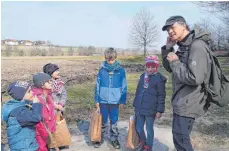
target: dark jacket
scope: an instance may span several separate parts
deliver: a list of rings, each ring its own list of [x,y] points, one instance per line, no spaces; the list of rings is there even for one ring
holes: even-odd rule
[[[19,151],[17,150],[24,151],[35,151],[38,149],[38,145],[36,139],[35,128],[35,124],[39,123],[41,120],[41,109],[42,107],[40,103],[38,103],[30,104],[30,102],[24,101],[11,100],[9,101],[3,105],[2,112],[2,116],[3,120],[7,123],[7,131],[8,141],[9,147],[11,151]],[[31,105],[31,109],[27,107],[28,104]]]
[[[176,53],[180,59],[177,61],[173,61],[170,64],[166,58],[168,53],[174,51],[173,47],[172,49],[166,50],[166,46],[162,46],[162,50],[163,66],[167,71],[172,73],[173,94],[172,101],[173,109],[176,114],[183,116],[195,118],[202,115],[207,111],[203,108],[206,103],[204,98],[205,94],[202,90],[201,84],[205,81],[205,82],[209,80],[210,73],[211,67],[211,61],[209,55],[207,51],[209,48],[206,42],[210,40],[210,34],[196,27],[192,32],[185,37],[183,41],[177,43],[179,47],[178,51]]]
[[[150,76],[150,80],[148,88],[145,89],[143,86],[144,86],[144,74],[141,75],[140,78],[136,91],[135,98],[133,104],[135,111],[136,114],[145,115],[152,115],[158,112],[162,113],[164,112],[165,104],[165,98],[166,94],[165,89],[166,78],[162,75],[159,73],[157,73]]]

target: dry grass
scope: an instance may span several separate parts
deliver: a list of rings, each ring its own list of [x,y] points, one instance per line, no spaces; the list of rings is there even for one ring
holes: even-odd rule
[[[79,56],[66,57],[68,56],[64,56],[62,57],[2,57],[2,62],[1,66],[2,74],[1,72],[2,82],[2,92],[9,82],[16,80],[31,80],[33,74],[42,71],[43,65],[50,62],[55,63],[59,65],[62,76],[66,81],[70,80],[67,87],[68,93],[68,100],[66,112],[66,116],[68,121],[76,122],[75,119],[88,117],[88,113],[93,109],[94,105],[93,95],[94,91],[94,84],[95,76],[102,60],[104,58],[100,56],[87,57]],[[212,106],[207,114],[200,118],[196,120],[192,137],[195,148],[206,151],[212,148],[218,148],[222,149],[229,148],[228,140],[229,136],[229,106],[224,108],[220,108],[215,106]],[[127,119],[131,113],[133,115],[132,103],[137,83],[139,77],[142,72],[127,72],[128,88],[128,102],[124,111],[121,111],[120,115],[121,119]],[[168,79],[166,87],[167,94],[166,99],[166,110],[161,120],[156,122],[156,124],[163,125],[171,125],[172,121],[172,110],[170,101],[172,92],[170,75],[162,68],[159,68],[160,72],[165,75]],[[142,57],[136,57],[131,56],[126,59],[123,57],[119,57],[122,63],[129,64],[135,63],[142,64]],[[7,96],[3,96],[4,101],[10,98]],[[224,59],[221,61],[226,62]]]

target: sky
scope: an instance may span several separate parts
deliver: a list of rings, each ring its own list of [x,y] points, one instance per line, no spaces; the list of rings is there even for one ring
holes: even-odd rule
[[[186,19],[187,23],[191,25],[204,19],[209,19],[214,23],[218,24],[220,22],[216,17],[212,16],[209,17],[209,14],[203,11],[191,2],[185,1],[168,1],[158,2],[154,1],[150,2],[108,2],[82,2],[76,1],[64,2],[47,2],[43,1],[41,2],[37,1],[33,2],[7,2],[5,1],[1,3],[1,39],[33,40],[32,41],[38,40],[51,41],[54,45],[73,46],[87,46],[91,45],[97,47],[133,48],[130,39],[130,29],[133,18],[142,8],[147,9],[154,16],[154,20],[157,25],[159,31],[159,35],[156,41],[157,44],[155,48],[158,49],[166,42],[167,33],[162,31],[161,29],[165,22],[170,16],[177,15],[181,15]]]

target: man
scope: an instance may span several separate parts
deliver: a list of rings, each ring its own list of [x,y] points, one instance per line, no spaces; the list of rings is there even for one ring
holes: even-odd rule
[[[182,16],[173,16],[168,19],[162,29],[163,31],[167,31],[169,36],[168,36],[166,45],[162,47],[162,53],[163,65],[166,70],[172,74],[173,96],[172,95],[173,117],[173,122],[172,129],[174,145],[178,151],[193,151],[192,145],[190,140],[190,136],[195,119],[196,118],[204,114],[208,108],[206,104],[206,96],[203,90],[202,86],[204,82],[207,83],[209,79],[211,67],[211,63],[210,58],[208,54],[207,49],[209,49],[207,42],[210,41],[210,37],[208,33],[197,28],[191,31],[190,30],[185,20]],[[176,43],[179,47],[177,51],[175,51],[173,47]]]

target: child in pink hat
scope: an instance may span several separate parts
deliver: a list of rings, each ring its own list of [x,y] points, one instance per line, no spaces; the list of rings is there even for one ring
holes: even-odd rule
[[[154,132],[153,126],[155,118],[159,119],[164,111],[165,105],[165,98],[166,94],[165,89],[166,78],[161,74],[158,71],[159,64],[158,57],[154,55],[150,56],[145,57],[145,71],[140,77],[140,79],[137,88],[133,105],[134,107],[136,119],[136,130],[139,136],[140,140],[138,147],[138,149],[145,151],[152,151],[153,144]],[[145,122],[146,124],[147,138],[144,131],[144,126]]]

